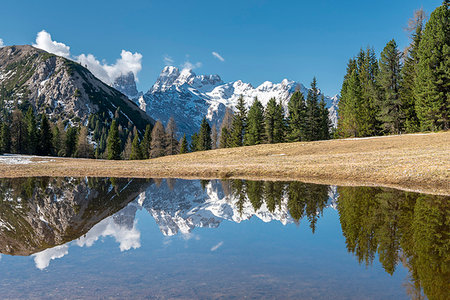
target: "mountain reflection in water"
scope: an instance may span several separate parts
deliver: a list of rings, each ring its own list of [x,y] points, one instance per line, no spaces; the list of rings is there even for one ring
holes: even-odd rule
[[[25,178],[21,179],[0,179],[0,252],[7,255],[22,256],[33,256],[36,268],[43,270],[49,267],[51,261],[67,256],[71,247],[90,247],[103,238],[112,237],[119,245],[120,251],[141,248],[141,231],[137,228],[137,211],[146,211],[152,216],[163,235],[168,237],[180,234],[186,238],[192,237],[195,228],[217,228],[225,220],[237,223],[256,218],[266,223],[273,221],[286,225],[294,223],[300,226],[308,226],[313,235],[319,229],[326,208],[338,211],[340,224],[348,252],[352,253],[360,263],[370,266],[377,259],[387,274],[393,274],[400,265],[409,271],[409,280],[404,284],[408,295],[413,298],[423,297],[422,292],[430,299],[444,299],[450,289],[450,197],[419,194],[383,188],[365,187],[340,187],[291,182],[224,180],[135,179],[103,178]],[[224,245],[224,241],[220,241],[210,249],[215,251]]]

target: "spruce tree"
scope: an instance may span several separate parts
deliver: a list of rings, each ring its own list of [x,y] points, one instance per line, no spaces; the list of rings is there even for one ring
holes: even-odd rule
[[[11,152],[11,140],[9,127],[6,122],[3,122],[0,128],[0,148],[2,153],[7,153]]]
[[[176,130],[177,132],[175,120],[171,116],[166,127],[166,145],[165,154],[168,155],[174,155],[178,153],[178,142],[176,138]]]
[[[445,0],[442,5],[435,9],[432,13],[426,25],[421,38],[418,49],[418,55],[417,76],[415,82],[416,108],[417,115],[420,122],[421,130],[446,130],[450,128],[450,24],[450,12],[449,10],[450,2]]]
[[[380,70],[378,76],[378,82],[381,90],[381,94],[379,104],[380,109],[378,118],[381,123],[382,130],[386,133],[397,134],[401,132],[404,116],[401,105],[402,105],[399,92],[400,80],[401,64],[400,60],[401,54],[398,50],[395,40],[390,40],[382,51],[379,63]]]
[[[200,151],[211,150],[211,143],[212,145],[211,136],[211,130],[210,126],[205,117],[204,117],[201,124],[200,130],[198,136],[197,145],[197,150]]]
[[[119,136],[118,126],[116,120],[113,120],[110,127],[106,143],[107,159],[112,160],[120,160],[121,156],[121,142]]]
[[[165,134],[165,130],[163,124],[159,121],[157,121],[153,128],[152,132],[150,157],[153,158],[160,157],[165,155],[166,141]]]
[[[408,31],[413,32],[411,36],[411,43],[405,51],[404,58],[404,64],[401,72],[400,95],[405,118],[403,130],[409,133],[420,131],[420,123],[417,116],[415,104],[416,105],[414,88],[417,75],[417,68],[419,60],[418,55],[418,49],[422,35],[423,25],[425,18],[425,14],[422,8],[414,12],[414,17],[409,22]]]
[[[75,156],[81,158],[93,158],[94,154],[94,150],[92,144],[89,143],[88,134],[89,136],[89,131],[88,127],[82,126],[80,129],[78,137],[77,145],[76,149]]]
[[[199,141],[198,133],[194,133],[193,135],[192,133],[190,146],[189,149],[190,147],[190,152],[194,152],[198,150],[198,139]]]
[[[53,138],[50,124],[47,117],[45,113],[41,115],[41,119],[39,131],[39,142],[37,146],[38,151],[39,155],[47,156],[52,154],[53,150],[52,140]]]
[[[225,148],[230,147],[231,140],[230,135],[231,137],[231,133],[232,123],[234,118],[233,111],[228,107],[227,106],[225,113],[224,118],[223,118],[220,130],[220,134],[219,147],[221,148]]]
[[[26,125],[23,119],[23,114],[19,109],[15,109],[11,115],[11,127],[10,131],[11,143],[11,152],[13,153],[22,154],[27,152],[26,142],[27,140],[27,130]]]
[[[29,106],[29,107],[26,114],[25,115],[25,121],[27,129],[27,146],[26,144],[28,154],[36,154],[39,152],[38,149],[38,133],[37,124],[34,112],[31,106]],[[40,139],[39,142],[43,142]]]
[[[128,136],[125,144],[121,155],[123,160],[129,160],[131,155],[132,145],[132,134],[131,130],[128,134]]]
[[[78,129],[75,127],[69,126],[66,132],[65,147],[65,153],[66,157],[73,157],[75,153],[76,149],[78,134]]]
[[[317,140],[319,137],[319,122],[320,118],[319,103],[318,99],[319,97],[319,91],[317,87],[317,81],[315,77],[314,77],[312,82],[311,87],[308,92],[306,103],[306,140]]]
[[[328,108],[327,110],[326,105],[323,94],[322,96],[321,94],[321,100],[319,103],[319,109],[320,117],[318,125],[319,127],[319,132],[318,139],[322,140],[326,140],[330,138],[330,134],[331,122],[330,123]]]
[[[216,124],[213,124],[212,128],[211,129],[211,149],[217,149],[218,145],[218,134]]]
[[[186,137],[186,135],[184,134],[180,142],[180,149],[179,153],[182,154],[188,153],[189,149],[188,148],[188,143]]]
[[[234,115],[232,124],[231,129],[229,145],[231,147],[239,147],[243,145],[243,138],[245,134],[247,117],[247,111],[244,99],[242,95],[238,98],[238,102],[236,106],[236,111]]]
[[[347,73],[345,76],[341,91],[341,98],[338,105],[339,106],[338,133],[341,137],[356,137],[360,136],[358,115],[361,99],[361,90],[358,72],[356,65],[356,61],[354,59],[350,59],[347,68]]]
[[[291,142],[303,141],[306,137],[305,133],[306,129],[306,109],[305,100],[303,94],[298,90],[293,93],[288,103],[288,113],[289,115],[287,119],[288,129],[287,140]]]
[[[145,131],[141,144],[142,155],[144,159],[148,159],[150,157],[151,145],[151,126],[149,123],[146,127]]]
[[[264,107],[256,96],[249,110],[248,114],[247,123],[247,127],[244,138],[244,144],[248,146],[249,145],[255,145],[263,143],[265,130],[264,125]]]
[[[137,134],[135,134],[132,142],[131,149],[130,160],[139,160],[143,159],[143,156],[141,146],[139,142],[139,135]]]

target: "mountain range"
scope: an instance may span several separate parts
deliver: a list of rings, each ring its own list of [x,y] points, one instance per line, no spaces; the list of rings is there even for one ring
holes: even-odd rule
[[[147,124],[154,123],[153,119],[143,112],[135,103],[131,101],[122,93],[104,83],[94,76],[88,69],[73,61],[27,45],[22,46],[9,46],[0,48],[0,108],[12,109],[15,105],[30,104],[37,113],[45,113],[53,121],[61,120],[76,125],[82,124],[87,125],[90,114],[97,114],[100,120],[112,119],[118,107],[120,107],[120,113],[118,119],[119,124],[126,128],[134,126],[143,133]]]
[[[185,133],[188,137],[199,130],[202,119],[206,116],[211,125],[215,124],[219,128],[227,107],[234,109],[241,94],[249,108],[256,96],[265,106],[272,96],[281,102],[286,112],[288,103],[291,96],[296,90],[300,90],[306,98],[308,90],[302,83],[285,79],[280,83],[274,83],[267,81],[256,87],[240,80],[224,83],[219,75],[197,75],[190,69],[181,69],[171,66],[166,66],[162,71],[154,84],[146,93],[138,92],[133,73],[126,74],[118,77],[112,86],[126,95],[135,102],[154,119],[166,124],[171,116],[177,123],[179,133]],[[337,121],[337,106],[339,99],[337,95],[333,97],[324,96],[329,112],[331,123],[336,127]]]

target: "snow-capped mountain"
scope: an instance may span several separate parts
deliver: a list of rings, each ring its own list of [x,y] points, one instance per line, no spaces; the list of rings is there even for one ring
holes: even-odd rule
[[[189,136],[198,131],[202,119],[206,116],[210,123],[219,127],[227,106],[234,109],[241,94],[249,108],[256,96],[265,106],[272,96],[282,102],[286,112],[288,102],[291,96],[296,90],[300,90],[306,97],[308,89],[300,83],[285,79],[280,83],[274,83],[267,81],[254,88],[250,83],[246,83],[240,80],[227,83],[223,82],[219,75],[197,75],[190,69],[181,70],[172,66],[166,66],[155,83],[149,91],[142,96],[129,96],[154,119],[158,119],[166,124],[170,117],[174,117],[178,127],[178,132]],[[333,125],[337,125],[337,110],[338,96],[331,97],[325,96],[325,100],[330,113],[330,119]],[[127,95],[129,86],[118,84],[114,86]],[[130,82],[131,87],[135,83]]]

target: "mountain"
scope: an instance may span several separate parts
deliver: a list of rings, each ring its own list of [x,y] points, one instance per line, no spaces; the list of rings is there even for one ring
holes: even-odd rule
[[[198,131],[202,119],[205,115],[210,122],[219,127],[227,107],[234,108],[240,95],[244,97],[248,108],[256,96],[265,106],[271,97],[281,100],[286,112],[288,102],[292,94],[298,89],[306,96],[309,90],[300,83],[285,79],[280,83],[274,83],[267,81],[255,88],[251,84],[242,82],[241,80],[225,83],[221,79],[219,75],[196,75],[192,70],[186,69],[181,70],[172,66],[166,66],[151,89],[142,96],[130,97],[146,112],[155,119],[159,119],[165,124],[172,115],[176,121],[179,133],[185,133],[189,136]],[[329,109],[330,119],[333,125],[337,125],[337,104],[339,100],[337,96],[331,97],[325,96],[325,100]],[[135,83],[131,82],[126,86],[114,85],[125,94],[129,89],[134,91],[133,84]]]
[[[73,61],[27,45],[22,46],[11,46],[0,48],[0,105],[12,110],[16,102],[20,105],[24,105],[28,103],[33,106],[37,113],[46,113],[52,121],[62,120],[75,124],[82,124],[86,125],[91,114],[97,114],[101,121],[108,121],[112,119],[116,110],[120,107],[119,123],[124,127],[135,126],[142,132],[148,123],[155,122],[147,115],[133,102],[128,99],[125,95],[96,78],[88,69]]]

